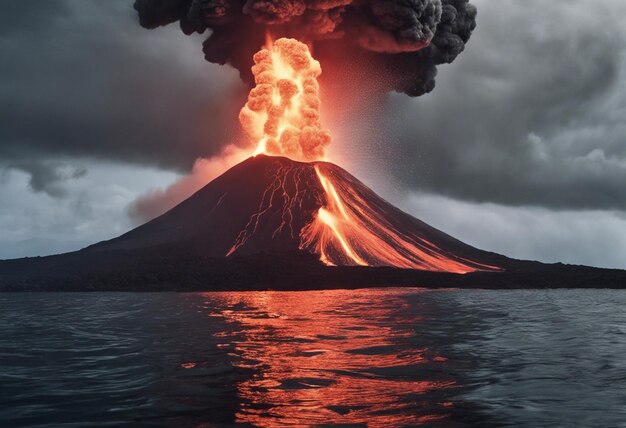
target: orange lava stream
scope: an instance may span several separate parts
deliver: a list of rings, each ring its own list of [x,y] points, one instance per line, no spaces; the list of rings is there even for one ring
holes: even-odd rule
[[[495,267],[477,263],[445,252],[421,236],[403,233],[389,219],[393,218],[394,213],[386,213],[371,204],[379,200],[374,194],[364,195],[346,179],[334,180],[334,169],[327,164],[319,163],[314,166],[319,180],[326,193],[327,199],[326,205],[320,208],[314,220],[302,230],[300,247],[319,254],[321,261],[328,265],[391,266],[405,268],[458,273],[465,273],[481,270],[500,270]]]
[[[332,183],[324,176],[321,173],[317,165],[315,170],[328,198],[328,208],[319,208],[318,215],[318,220],[328,227],[334,237],[339,243],[344,253],[354,264],[362,266],[368,266],[367,262],[357,255],[344,235],[346,229],[345,225],[351,220],[344,205]],[[323,262],[329,265],[335,265],[327,253],[326,246],[320,246],[320,257]]]
[[[319,87],[317,78],[321,73],[321,66],[311,55],[307,45],[294,39],[282,38],[274,42],[269,41],[267,46],[254,55],[255,64],[252,68],[256,85],[250,92],[247,103],[240,112],[239,119],[244,130],[257,145],[256,154],[282,155],[298,160],[310,161],[324,159],[324,147],[330,143],[330,133],[321,127],[319,110],[320,106]]]

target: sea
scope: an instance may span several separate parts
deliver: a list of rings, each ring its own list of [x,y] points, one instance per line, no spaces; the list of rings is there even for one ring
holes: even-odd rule
[[[0,293],[0,427],[410,427],[626,427],[626,291],[596,290],[533,290],[499,291],[398,288],[382,289],[287,292],[132,293]]]

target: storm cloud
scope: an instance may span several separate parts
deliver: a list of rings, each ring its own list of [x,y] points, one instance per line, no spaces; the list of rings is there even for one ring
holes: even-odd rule
[[[66,196],[67,192],[63,184],[67,181],[84,177],[87,173],[87,169],[83,166],[75,166],[61,163],[39,162],[22,162],[14,164],[8,166],[8,169],[18,170],[24,172],[30,176],[29,181],[30,188],[35,192],[43,192],[52,197],[59,198]]]
[[[0,55],[3,59],[0,75],[0,163],[26,161],[31,163],[57,156],[83,156],[184,170],[190,169],[197,157],[214,155],[238,135],[237,113],[244,95],[236,72],[207,63],[198,57],[197,42],[167,28],[160,34],[149,34],[139,26],[130,1],[91,2],[78,0],[36,0],[27,2],[1,2],[0,7]]]
[[[529,205],[563,209],[626,209],[626,34],[623,23],[626,18],[626,5],[618,0],[603,2],[579,1],[571,3],[503,0],[498,2],[480,0],[475,2],[481,12],[477,29],[465,55],[440,74],[438,93],[414,100],[392,95],[385,125],[391,135],[387,138],[398,145],[398,156],[411,162],[396,163],[395,174],[407,189],[418,189],[468,201],[497,203],[514,206]]]

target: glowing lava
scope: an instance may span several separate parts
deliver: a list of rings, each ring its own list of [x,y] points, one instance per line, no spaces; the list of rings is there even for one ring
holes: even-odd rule
[[[326,197],[326,203],[319,208],[314,220],[301,230],[301,248],[318,254],[322,262],[329,265],[391,266],[404,268],[461,273],[466,273],[478,270],[499,270],[498,268],[469,260],[441,248],[425,236],[410,231],[420,231],[419,221],[411,218],[406,219],[398,216],[399,211],[381,199],[369,189],[339,168],[329,163],[316,162],[314,168]],[[442,233],[442,238],[450,238]]]
[[[350,225],[350,218],[345,207],[334,186],[331,181],[320,172],[319,166],[315,166],[315,171],[328,199],[326,207],[322,207],[318,210],[316,222],[319,222],[316,227],[328,228],[325,230],[315,232],[316,226],[310,225],[302,235],[303,239],[303,247],[311,246],[311,241],[314,241],[317,234],[318,242],[312,247],[316,247],[319,252],[321,261],[329,265],[337,265],[330,255],[330,251],[332,247],[332,237],[339,244],[343,257],[357,265],[368,266],[367,262],[357,255],[348,241],[345,233]]]
[[[250,91],[247,103],[242,109],[239,116],[242,126],[248,135],[258,144],[256,153],[287,156],[292,159],[308,161],[319,160],[324,157],[324,148],[330,141],[330,133],[321,127],[319,110],[320,106],[319,89],[317,78],[321,73],[321,65],[311,56],[307,45],[294,39],[282,38],[274,42],[269,41],[267,46],[254,55],[254,64],[252,71],[255,77],[256,86]]]
[[[255,176],[254,181],[264,186],[258,190],[258,199],[225,253],[226,256],[251,254],[260,249],[283,248],[292,248],[313,253],[325,264],[331,266],[366,266],[377,267],[386,266],[444,272],[465,273],[476,271],[499,271],[499,268],[483,262],[480,252],[402,212],[383,200],[362,183],[338,166],[325,162],[302,163],[279,157],[257,156],[246,161],[264,166],[263,177]]]
[[[226,255],[227,257],[233,254],[255,236],[261,224],[266,228],[265,217],[274,217],[276,221],[272,228],[271,239],[274,240],[283,233],[288,234],[291,239],[297,239],[299,235],[296,216],[301,212],[304,204],[309,200],[316,200],[315,196],[307,195],[307,190],[315,186],[310,173],[304,164],[294,166],[281,164],[277,162],[273,171],[269,186],[265,188],[258,206],[258,210],[251,215],[247,223],[237,236],[234,243]]]

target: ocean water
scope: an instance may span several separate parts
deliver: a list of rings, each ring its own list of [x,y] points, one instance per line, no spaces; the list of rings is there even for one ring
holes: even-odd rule
[[[297,292],[149,293],[68,293],[0,294],[0,427],[82,427],[359,426],[382,427],[407,426],[456,427],[626,427],[626,291],[593,290],[510,291],[390,289]]]

